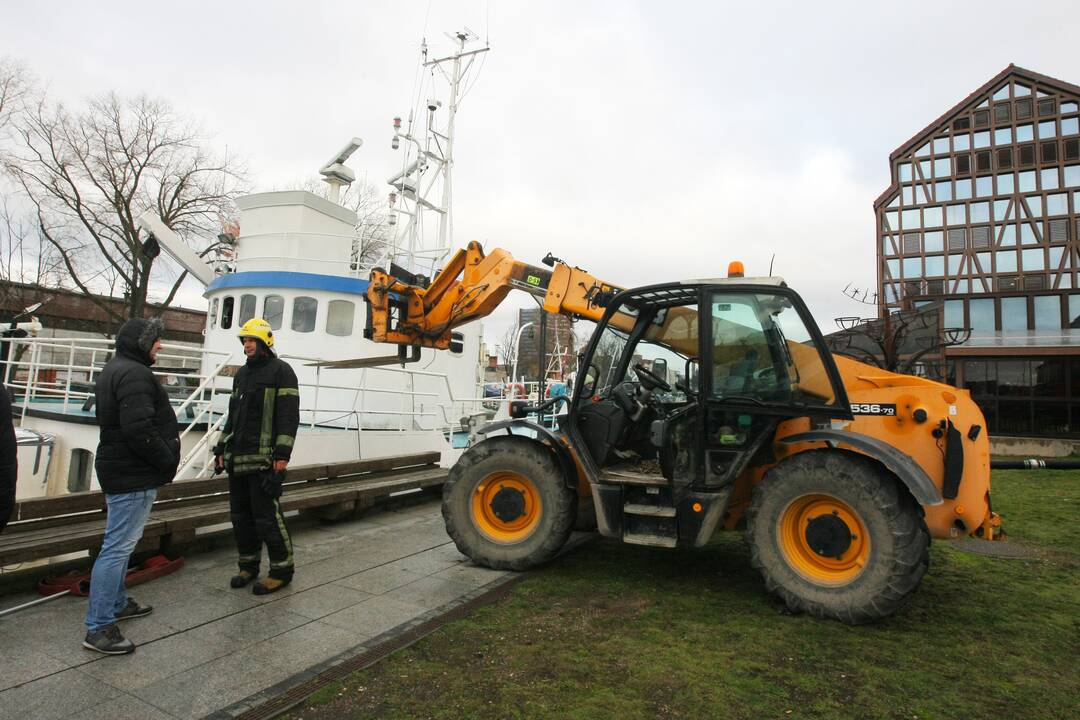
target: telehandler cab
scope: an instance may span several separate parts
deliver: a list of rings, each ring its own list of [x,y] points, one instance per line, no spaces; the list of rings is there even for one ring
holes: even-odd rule
[[[1000,520],[990,507],[989,444],[983,416],[966,391],[921,378],[895,374],[830,353],[803,300],[779,278],[728,277],[621,289],[549,255],[543,262],[553,270],[521,263],[499,248],[486,255],[476,242],[459,252],[429,285],[421,278],[373,272],[367,294],[369,321],[365,333],[373,340],[415,347],[448,348],[453,328],[490,313],[514,287],[541,297],[546,311],[597,321],[596,331],[578,361],[577,380],[555,430],[524,417],[567,400],[559,397],[483,428],[484,439],[468,448],[452,469],[442,497],[447,532],[464,555],[492,568],[522,570],[550,560],[568,539],[581,509],[590,506],[600,533],[629,543],[667,547],[704,545],[718,528],[744,528],[753,566],[791,609],[856,625],[893,614],[916,589],[928,567],[930,538],[1000,536]]]

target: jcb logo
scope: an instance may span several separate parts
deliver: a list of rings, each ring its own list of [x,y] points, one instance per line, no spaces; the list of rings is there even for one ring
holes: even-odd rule
[[[851,412],[855,415],[873,415],[896,416],[896,408],[895,404],[863,403],[853,403],[851,406]]]

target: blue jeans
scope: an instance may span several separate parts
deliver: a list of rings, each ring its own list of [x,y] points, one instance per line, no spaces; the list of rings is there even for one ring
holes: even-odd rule
[[[92,569],[86,625],[89,632],[94,632],[116,622],[116,614],[126,606],[128,599],[125,587],[125,578],[130,557],[141,536],[157,493],[156,489],[106,495],[107,509],[107,523],[103,545]]]

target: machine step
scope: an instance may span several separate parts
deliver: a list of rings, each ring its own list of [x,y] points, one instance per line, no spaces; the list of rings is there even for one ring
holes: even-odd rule
[[[676,511],[675,507],[642,504],[634,503],[628,503],[624,505],[624,512],[628,514],[639,515],[644,515],[658,517],[676,517]]]
[[[673,536],[660,535],[637,533],[626,533],[623,537],[623,541],[629,544],[653,546],[659,547],[674,548],[677,544],[677,538]]]

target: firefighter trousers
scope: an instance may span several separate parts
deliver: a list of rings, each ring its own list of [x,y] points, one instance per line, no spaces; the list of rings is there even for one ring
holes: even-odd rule
[[[293,574],[293,548],[291,539],[278,499],[270,496],[263,489],[263,476],[272,472],[267,470],[259,472],[230,475],[229,480],[231,518],[239,556],[238,565],[240,569],[258,575],[261,560],[262,546],[266,545],[270,563],[269,578],[290,579]]]

